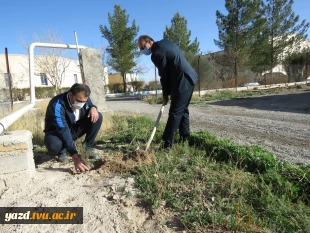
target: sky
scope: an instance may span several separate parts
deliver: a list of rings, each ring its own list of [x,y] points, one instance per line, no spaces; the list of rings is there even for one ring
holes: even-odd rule
[[[113,10],[115,4],[119,4],[129,15],[129,23],[135,20],[140,29],[138,35],[144,34],[148,34],[156,41],[162,39],[166,25],[170,25],[174,14],[178,12],[187,19],[187,23],[188,28],[192,33],[192,41],[196,36],[200,44],[201,53],[214,52],[219,50],[214,43],[214,39],[218,39],[218,29],[216,23],[216,9],[225,14],[225,0],[119,0],[117,1],[107,0],[0,0],[1,11],[0,18],[0,27],[1,31],[0,38],[0,53],[4,53],[4,48],[7,47],[9,54],[15,54],[26,53],[26,51],[22,46],[19,38],[22,35],[29,44],[31,40],[33,33],[42,34],[43,31],[50,30],[56,31],[58,35],[61,35],[65,44],[75,44],[74,31],[76,31],[78,36],[79,45],[89,46],[94,48],[107,47],[108,43],[103,37],[99,29],[99,25],[105,25],[109,26],[108,19],[108,13],[113,14]],[[293,11],[300,16],[300,19],[310,22],[310,13],[309,15],[310,4],[310,0],[295,0],[293,7]],[[140,60],[140,64],[146,67],[147,72],[138,76],[143,80],[147,82],[154,79],[154,67],[149,56],[142,56]]]

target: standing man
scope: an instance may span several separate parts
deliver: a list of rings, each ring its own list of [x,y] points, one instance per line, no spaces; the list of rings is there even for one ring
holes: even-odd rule
[[[187,141],[190,135],[189,114],[188,108],[194,89],[194,87],[198,79],[198,75],[197,74],[184,57],[180,48],[168,39],[164,39],[156,42],[148,35],[143,35],[139,37],[138,44],[141,51],[146,55],[151,55],[151,59],[152,61],[158,69],[159,74],[162,87],[163,97],[163,105],[167,105],[170,94],[171,104],[169,112],[169,116],[163,136],[164,146],[166,148],[171,148],[173,143],[176,131],[179,129],[179,133],[183,141]]]
[[[98,112],[96,106],[94,105],[89,97],[91,92],[89,86],[82,84],[74,84],[69,91],[52,98],[47,107],[45,119],[45,133],[44,142],[50,154],[58,155],[58,159],[62,162],[68,162],[68,157],[67,152],[71,155],[75,166],[76,170],[82,172],[90,169],[84,164],[79,155],[74,142],[77,139],[86,134],[84,142],[86,149],[87,156],[92,159],[97,159],[100,157],[91,150],[103,120],[102,114]]]

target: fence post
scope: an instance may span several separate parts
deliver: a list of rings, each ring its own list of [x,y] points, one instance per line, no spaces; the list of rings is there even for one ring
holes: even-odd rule
[[[307,68],[308,70],[308,55],[309,55],[307,50],[306,57],[306,83],[307,85],[308,72]]]
[[[198,80],[199,84],[198,82],[199,88],[199,97],[201,97],[201,91],[200,93],[201,88],[201,84],[200,69],[200,57],[201,57],[199,54],[198,59]]]
[[[13,103],[12,88],[12,79],[9,66],[8,54],[8,50],[9,49],[5,48],[6,63],[7,69],[8,80],[9,88],[10,96],[11,110],[13,110]]]

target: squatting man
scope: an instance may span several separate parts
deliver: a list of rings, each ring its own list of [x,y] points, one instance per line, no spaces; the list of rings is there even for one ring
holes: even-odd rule
[[[62,162],[68,162],[69,157],[67,153],[71,155],[76,170],[81,172],[88,171],[89,169],[82,160],[80,155],[79,155],[76,147],[74,141],[86,134],[83,144],[86,148],[86,156],[92,159],[98,159],[100,156],[93,152],[92,147],[93,145],[102,123],[103,117],[101,113],[97,111],[97,107],[93,104],[89,96],[91,92],[90,88],[86,85],[82,84],[74,84],[69,91],[53,97],[49,103],[46,112],[44,133],[45,131],[44,143],[50,154],[58,156],[58,160]]]

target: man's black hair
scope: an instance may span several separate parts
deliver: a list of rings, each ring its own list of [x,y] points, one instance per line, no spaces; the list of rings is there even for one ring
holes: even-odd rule
[[[154,41],[150,36],[146,35],[142,35],[140,36],[138,41],[142,41],[141,40],[148,42],[149,41],[153,41],[154,43]]]
[[[85,97],[89,97],[90,93],[91,93],[90,89],[87,85],[83,84],[79,84],[77,83],[75,84],[70,88],[69,93],[70,91],[73,95],[74,97],[77,93],[84,92]]]

